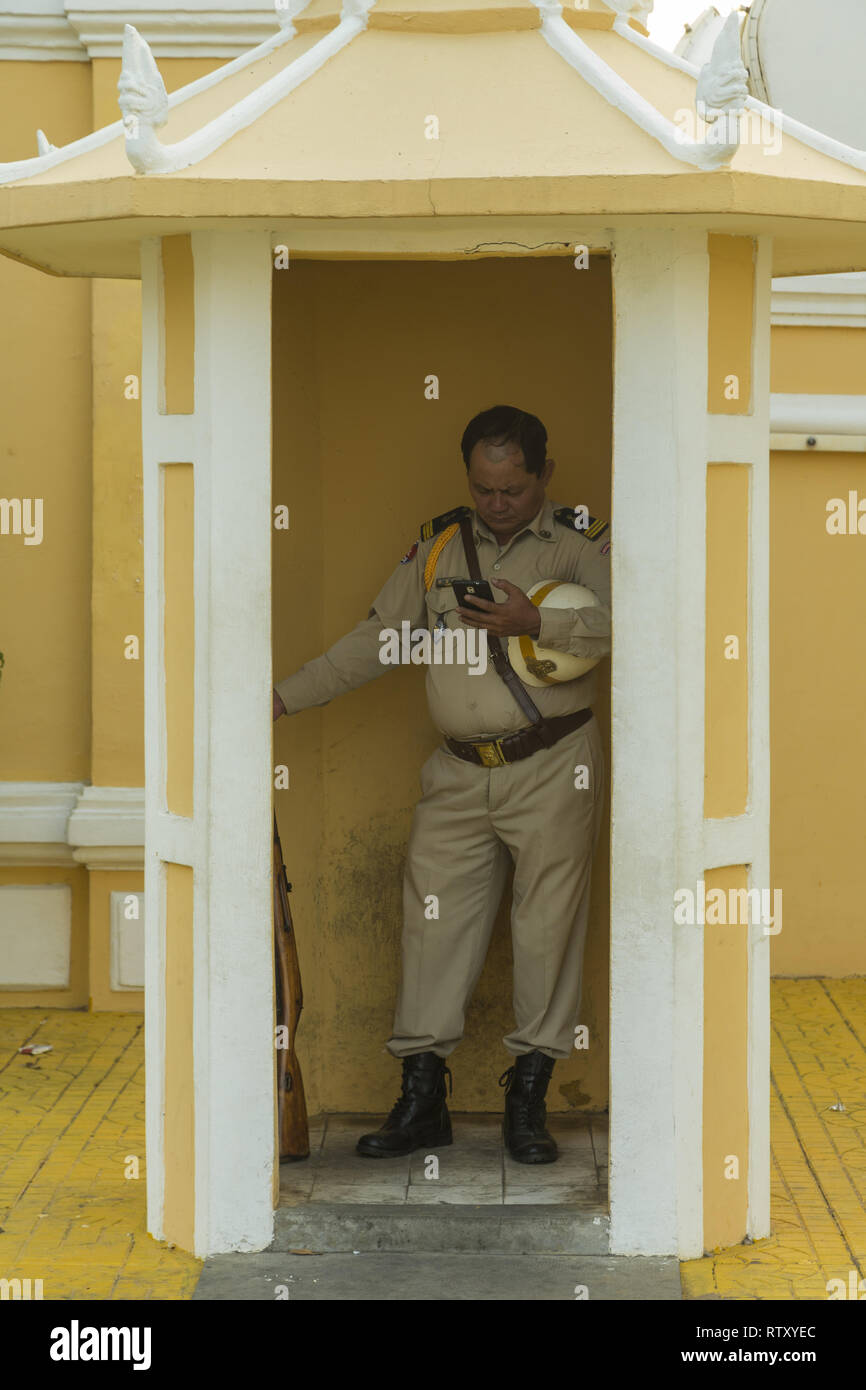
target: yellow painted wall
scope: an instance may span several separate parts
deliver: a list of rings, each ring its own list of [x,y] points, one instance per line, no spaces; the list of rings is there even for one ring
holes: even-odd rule
[[[194,1198],[193,949],[193,870],[186,866],[166,864],[165,871],[166,913],[165,1015],[165,1114],[164,1119],[165,1165],[164,1237],[191,1252],[194,1238]]]
[[[87,950],[88,914],[88,873],[84,867],[77,865],[55,866],[4,866],[0,867],[0,886],[65,884],[71,888],[70,988],[66,989],[26,990],[0,990],[0,1007],[87,1008],[88,1002]]]
[[[92,1010],[107,1010],[127,1012],[141,1012],[144,1005],[144,990],[112,990],[111,985],[110,960],[110,896],[112,892],[135,893],[144,890],[144,875],[142,871],[122,870],[90,870],[90,896],[89,932],[90,1006]]]
[[[558,471],[549,495],[565,504],[585,500],[594,514],[609,516],[611,387],[610,370],[610,283],[606,260],[578,272],[569,258],[422,264],[293,262],[290,271],[275,272],[274,501],[290,507],[291,530],[274,534],[274,671],[281,679],[353,627],[430,515],[469,501],[458,441],[472,414],[500,401],[519,403],[545,421]],[[392,1104],[400,1070],[383,1048],[390,1033],[398,977],[402,865],[421,764],[438,740],[425,706],[423,672],[401,668],[325,707],[282,720],[275,727],[274,761],[290,767],[290,790],[275,795],[292,896],[306,1000],[297,1040],[311,1109],[381,1112]],[[488,961],[469,1011],[465,1040],[452,1059],[455,1109],[501,1110],[497,1079],[509,1061],[501,1040],[512,1025],[510,946],[506,905],[500,912]],[[549,1094],[551,1110],[604,1107],[608,1092],[608,816],[596,857],[582,1019],[591,1029],[590,1049],[557,1066]],[[440,377],[440,400],[424,400],[424,379],[431,372]],[[604,697],[595,706],[607,745],[610,706]],[[609,664],[600,667],[600,687],[607,689]]]
[[[93,566],[92,589],[92,783],[101,786],[144,786],[143,712],[143,555],[142,536],[140,284],[97,280],[93,284]],[[138,638],[138,657],[134,657],[130,636]]]
[[[3,496],[43,498],[45,538],[40,546],[24,546],[22,537],[0,536],[0,585],[17,601],[6,605],[0,646],[6,660],[0,685],[0,765],[4,780],[89,782],[101,786],[143,786],[143,661],[125,659],[126,637],[143,637],[142,586],[140,399],[129,376],[140,377],[140,287],[135,283],[54,278],[0,257],[0,288],[4,325],[0,351],[0,413],[3,423]],[[0,160],[35,155],[37,126],[62,145],[116,119],[119,59],[91,63],[11,62],[0,63]],[[9,993],[9,1003],[87,1006],[89,972],[94,1008],[132,1009],[142,1007],[142,994],[109,991],[108,895],[112,888],[135,888],[142,875],[98,872],[89,896],[86,868],[3,870],[5,882],[54,882],[67,871],[75,882],[72,969],[74,988],[62,993]],[[220,59],[159,59],[169,92],[222,64]]]
[[[858,328],[792,326],[775,325],[772,330],[771,365],[771,391],[782,393],[827,394],[866,394],[866,329]]]
[[[773,974],[841,976],[866,972],[866,934],[863,924],[864,873],[864,827],[866,823],[866,720],[866,659],[863,634],[866,630],[866,535],[828,535],[826,504],[833,497],[847,499],[850,489],[866,501],[866,456],[846,453],[777,453],[771,458],[771,766],[773,886],[782,890],[783,928],[770,939]]]
[[[827,502],[853,491],[866,500],[866,456],[840,452],[771,454],[771,847],[774,887],[782,889],[783,927],[770,941],[773,974],[841,976],[866,973],[866,935],[862,928],[863,868],[862,827],[866,822],[866,800],[861,769],[866,761],[866,735],[861,714],[866,706],[866,667],[861,636],[866,626],[866,538],[852,535],[832,536],[826,532]],[[776,326],[772,329],[772,391],[812,394],[861,394],[866,392],[866,328]]]
[[[748,585],[749,469],[744,465],[716,464],[707,468],[706,662],[704,815],[715,819],[745,813],[748,797],[748,688],[749,672]]]
[[[194,522],[194,485],[192,464],[178,463],[163,467],[164,511],[163,556],[164,560],[164,652],[165,656],[166,808],[174,814],[189,817],[193,815],[194,735],[194,569],[193,546]]]
[[[161,252],[163,294],[163,327],[164,409],[167,414],[191,414],[194,409],[194,353],[195,335],[194,312],[194,273],[191,238],[188,234],[162,237]]]
[[[3,329],[0,339],[0,410],[2,449],[0,496],[42,499],[44,536],[40,545],[25,545],[22,535],[0,535],[0,588],[5,596],[0,643],[6,663],[0,681],[0,775],[10,781],[82,781],[89,777],[90,695],[90,366],[89,343],[90,290],[88,282],[55,278],[0,257],[0,295]],[[0,161],[36,155],[36,129],[41,126],[55,143],[66,143],[89,130],[90,98],[88,66],[76,62],[0,62]]]
[[[748,1193],[748,924],[731,922],[704,925],[703,1163],[703,1212],[705,1252],[739,1243],[747,1233]],[[749,887],[745,865],[708,870],[704,876],[706,895],[719,888],[725,893]]]
[[[708,238],[709,261],[709,320],[708,411],[717,414],[749,414],[751,402],[751,348],[754,311],[754,270],[755,242],[748,238],[710,234]],[[732,377],[737,377],[737,384],[729,382]]]

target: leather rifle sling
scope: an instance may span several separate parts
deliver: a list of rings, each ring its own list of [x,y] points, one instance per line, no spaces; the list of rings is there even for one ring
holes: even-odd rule
[[[556,740],[552,731],[511,665],[499,638],[485,629],[491,660],[497,675],[503,680],[513,697],[535,728],[544,745],[550,748]],[[482,580],[482,576],[470,519],[465,517],[460,520],[460,532],[470,577],[476,581]]]

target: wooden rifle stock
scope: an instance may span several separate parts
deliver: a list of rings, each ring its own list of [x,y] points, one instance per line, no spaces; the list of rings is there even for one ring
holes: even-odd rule
[[[277,1035],[277,1088],[279,1123],[280,1162],[302,1159],[309,1156],[309,1132],[303,1082],[295,1051],[295,1038],[303,1003],[302,988],[296,942],[288,896],[291,886],[287,880],[276,819],[274,814],[273,870],[276,991],[276,1023],[286,1031]]]

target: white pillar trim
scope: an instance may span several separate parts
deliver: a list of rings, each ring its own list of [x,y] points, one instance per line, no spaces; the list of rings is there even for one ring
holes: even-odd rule
[[[165,811],[165,732],[164,709],[162,490],[162,420],[159,409],[161,344],[161,247],[159,238],[145,238],[141,244],[142,317],[142,370],[141,395],[143,484],[145,801],[144,920],[145,945],[144,996],[145,1036],[145,1110],[147,1170],[147,1229],[156,1239],[163,1239],[165,1165],[164,1138],[165,1079],[165,874],[158,826]]]
[[[194,819],[177,816],[167,812],[161,812],[156,817],[154,827],[154,849],[161,860],[190,867],[195,867],[194,846]]]
[[[757,239],[752,360],[752,412],[750,416],[753,443],[749,519],[749,813],[753,819],[750,855],[738,861],[750,864],[749,887],[771,889],[770,832],[771,795],[770,774],[770,397],[772,238],[765,236]],[[755,1240],[770,1235],[770,939],[760,922],[749,927],[749,1036],[748,1040],[749,1174],[748,1234]]]
[[[612,566],[616,630],[612,657],[611,998],[611,1122],[610,1145],[611,1251],[626,1254],[699,1254],[701,1206],[701,1048],[703,997],[701,933],[674,927],[674,891],[694,878],[702,847],[704,574],[708,257],[705,231],[643,228],[616,232],[613,262],[615,320],[613,518]]]
[[[196,1255],[266,1248],[273,1236],[272,1184],[275,1122],[272,934],[271,521],[271,278],[270,228],[206,231],[192,233],[195,274],[195,553],[195,587],[194,980],[195,1157]]]

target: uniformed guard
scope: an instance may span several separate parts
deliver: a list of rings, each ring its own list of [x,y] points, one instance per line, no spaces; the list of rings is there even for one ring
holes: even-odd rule
[[[490,659],[483,673],[464,662],[429,661],[426,679],[430,712],[444,740],[421,769],[422,796],[414,813],[405,868],[401,979],[389,1052],[403,1061],[402,1093],[381,1129],[359,1139],[356,1152],[369,1157],[395,1156],[451,1143],[444,1062],[463,1037],[465,1011],[483,966],[510,859],[514,866],[512,914],[514,1028],[503,1041],[515,1061],[499,1080],[506,1085],[504,1135],[511,1157],[523,1163],[553,1162],[559,1154],[546,1125],[545,1096],[555,1060],[570,1056],[578,1017],[593,854],[601,825],[604,771],[600,732],[590,706],[595,693],[594,665],[610,650],[610,541],[608,523],[545,499],[554,464],[546,455],[547,433],[539,418],[511,406],[496,406],[472,418],[460,442],[474,509],[459,507],[428,522],[375,599],[367,617],[326,652],[274,687],[274,718],[322,704],[385,673],[380,639],[384,629],[428,629],[433,645],[445,629],[484,630]],[[497,601],[455,593],[454,577],[490,581]],[[438,917],[426,915],[431,894],[439,901]]]

